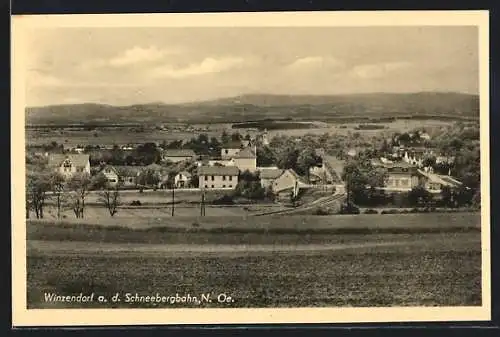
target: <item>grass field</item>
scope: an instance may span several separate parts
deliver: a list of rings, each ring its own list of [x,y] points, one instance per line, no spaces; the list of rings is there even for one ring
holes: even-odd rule
[[[125,230],[149,230],[153,228],[177,228],[183,230],[216,230],[250,232],[254,231],[267,232],[275,230],[280,231],[290,231],[302,233],[309,230],[316,231],[350,230],[375,232],[380,231],[412,231],[425,229],[438,231],[473,230],[480,230],[480,213],[431,213],[409,214],[372,214],[319,216],[295,215],[285,216],[281,215],[256,217],[228,216],[187,216],[171,217],[166,211],[163,216],[155,217],[142,210],[144,217],[108,217],[101,219],[86,218],[82,219],[70,218],[59,221],[51,219],[37,220],[28,220],[28,233],[31,228],[35,229],[47,226],[58,227],[79,227],[92,226],[102,228],[110,227]],[[195,222],[198,227],[192,227]]]
[[[458,214],[416,214],[394,215],[248,217],[244,222],[242,217],[166,217],[162,219],[143,218],[128,222],[117,220],[95,223],[40,221],[27,221],[28,308],[94,307],[140,307],[205,306],[258,307],[335,306],[434,306],[481,305],[481,255],[479,213]],[[179,296],[198,296],[210,292],[215,300],[217,294],[224,293],[235,298],[233,303],[206,302],[202,303],[97,303],[55,303],[45,301],[44,294],[50,292],[65,295],[91,294],[107,296],[130,293],[142,295]]]
[[[448,239],[417,236],[410,238],[419,244],[375,247],[369,246],[317,252],[313,254],[297,253],[247,253],[233,254],[229,251],[222,254],[170,254],[159,251],[152,255],[141,253],[129,254],[112,251],[96,251],[92,254],[75,255],[72,249],[66,254],[55,254],[48,252],[28,252],[28,308],[85,307],[170,307],[176,304],[132,303],[49,303],[44,300],[44,293],[53,292],[63,295],[95,293],[109,298],[116,293],[137,293],[141,295],[186,296],[199,296],[203,293],[211,293],[213,298],[221,293],[232,296],[236,302],[222,304],[217,302],[200,304],[205,306],[254,307],[363,306],[436,306],[481,305],[481,253],[477,235],[463,234]],[[177,306],[188,307],[198,306],[193,303],[182,303]]]
[[[47,144],[55,141],[68,147],[72,147],[78,145],[87,145],[136,144],[148,142],[156,142],[160,143],[164,141],[169,142],[177,140],[188,140],[199,133],[204,133],[211,137],[220,137],[223,130],[229,130],[231,133],[231,124],[210,124],[197,126],[208,127],[208,131],[193,133],[194,132],[176,131],[149,130],[146,132],[131,132],[128,127],[89,131],[83,130],[57,129],[48,129],[44,130],[26,129],[26,137],[27,143],[32,145]],[[326,126],[322,126],[314,128],[309,127],[305,124],[304,128],[298,128],[294,127],[289,129],[269,130],[268,134],[269,140],[278,135],[297,136],[303,136],[307,134],[321,135],[327,133],[341,135],[347,135],[348,132],[358,132],[362,135],[369,137],[385,132],[406,132],[419,127],[431,128],[444,126],[453,123],[453,121],[447,121],[428,119],[430,120],[406,120],[402,119],[391,122],[381,123],[385,128],[382,130],[356,130],[360,123],[330,123]],[[233,129],[243,134],[249,133],[255,135],[255,130],[251,129]],[[313,121],[309,123],[317,123]]]

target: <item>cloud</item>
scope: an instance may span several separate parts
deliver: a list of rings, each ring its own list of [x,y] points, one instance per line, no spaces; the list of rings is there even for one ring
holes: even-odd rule
[[[207,57],[200,62],[191,64],[185,67],[175,67],[169,64],[157,67],[152,70],[151,75],[156,78],[172,78],[176,79],[207,74],[213,73],[217,73],[240,67],[246,64],[248,65],[251,63],[245,61],[245,59],[238,57],[225,57],[217,59],[211,57]]]
[[[35,70],[32,70],[28,72],[27,79],[27,84],[32,87],[50,87],[61,86],[65,85],[65,82],[61,79],[57,77]]]
[[[161,49],[155,46],[144,47],[134,46],[111,58],[107,59],[94,59],[83,62],[80,66],[80,70],[91,70],[108,67],[113,68],[122,68],[134,65],[147,64],[163,60],[170,55],[181,53],[181,49],[177,48],[165,49]]]
[[[322,68],[341,68],[345,67],[344,62],[338,59],[331,57],[311,56],[307,56],[309,57],[300,58],[296,60],[292,63],[287,66],[287,68],[295,70],[301,69]]]
[[[406,69],[413,65],[409,62],[387,62],[389,63],[365,64],[356,66],[352,68],[351,72],[351,76],[356,78],[369,79],[380,78],[399,70]]]
[[[140,63],[144,63],[157,61],[162,59],[166,56],[170,54],[177,52],[173,50],[158,49],[158,48],[154,46],[144,48],[137,46],[127,50],[120,55],[111,59],[109,62],[109,65],[115,67],[121,67],[135,64]]]

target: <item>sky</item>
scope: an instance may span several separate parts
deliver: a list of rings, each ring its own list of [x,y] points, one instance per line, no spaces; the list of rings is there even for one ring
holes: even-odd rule
[[[188,28],[163,27],[153,28],[40,28],[29,33],[27,59],[26,98],[28,106],[90,102],[117,105],[125,105],[155,102],[176,103],[208,100],[245,94],[298,94],[327,95],[376,92],[449,91],[479,94],[478,29],[472,26],[394,27],[232,27]]]

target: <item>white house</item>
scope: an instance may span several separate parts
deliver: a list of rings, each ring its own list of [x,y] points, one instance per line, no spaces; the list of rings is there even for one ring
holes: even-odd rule
[[[234,161],[235,166],[239,168],[242,172],[247,170],[254,173],[257,169],[257,157],[255,147],[246,147],[240,151],[235,154],[232,158]]]
[[[70,178],[77,173],[86,173],[90,175],[90,156],[87,154],[50,154],[48,163],[49,167],[55,171],[61,173],[66,179]]]
[[[273,181],[271,187],[273,192],[279,195],[283,193],[287,194],[291,192],[296,197],[301,187],[305,187],[309,185],[292,169],[288,169],[283,171],[281,175]]]
[[[263,188],[267,188],[271,186],[272,186],[273,182],[282,175],[283,171],[282,169],[274,168],[272,169],[260,169],[260,179],[261,185]]]
[[[106,165],[100,172],[101,173],[105,176],[110,186],[115,186],[118,184],[120,175],[119,174],[119,173],[114,167],[110,165]]]
[[[178,188],[184,188],[188,187],[192,176],[189,172],[185,171],[182,171],[175,175],[174,179],[174,183],[177,189]]]
[[[199,186],[202,189],[220,189],[229,188],[234,189],[238,183],[239,171],[237,167],[233,166],[202,166],[198,168],[198,172]]]

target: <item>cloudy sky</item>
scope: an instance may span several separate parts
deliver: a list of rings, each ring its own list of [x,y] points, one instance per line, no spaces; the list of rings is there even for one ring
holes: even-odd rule
[[[453,91],[478,94],[478,32],[476,27],[374,27],[278,28],[74,28],[38,29],[30,34],[27,60],[26,97],[28,106],[71,103],[94,102],[121,105],[150,102],[175,103],[234,96],[247,93],[298,94],[335,94],[375,92]]]

